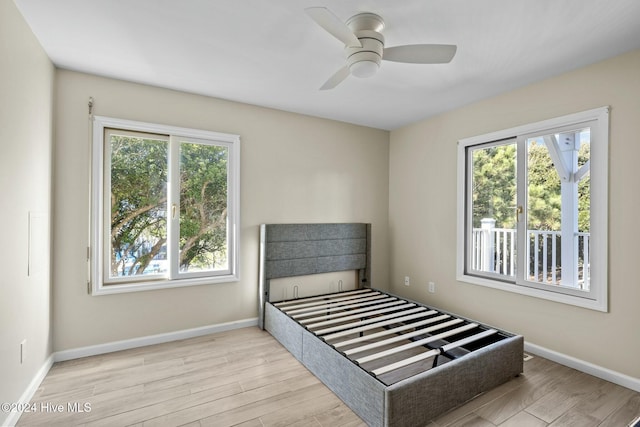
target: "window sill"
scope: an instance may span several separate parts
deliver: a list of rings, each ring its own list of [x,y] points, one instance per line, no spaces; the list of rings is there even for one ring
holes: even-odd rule
[[[101,283],[93,285],[91,294],[94,296],[147,291],[154,290],[178,288],[183,287],[207,285],[225,283],[238,282],[240,278],[236,275],[219,276],[172,280],[164,280],[146,281],[131,283],[115,284],[105,284]]]
[[[606,295],[605,297],[600,296],[597,300],[564,294],[503,282],[463,274],[458,276],[457,279],[460,282],[492,288],[528,296],[546,300],[575,306],[603,312],[608,312]]]

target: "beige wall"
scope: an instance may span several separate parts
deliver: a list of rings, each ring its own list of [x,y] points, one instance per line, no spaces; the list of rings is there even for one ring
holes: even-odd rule
[[[309,222],[371,222],[373,226],[373,281],[383,288],[387,283],[388,166],[389,132],[247,105],[66,71],[57,71],[57,79],[54,184],[54,347],[55,351],[257,317],[258,245],[260,223]],[[86,249],[88,236],[89,158],[89,134],[87,105],[89,97],[95,98],[94,114],[237,134],[241,135],[241,282],[95,297],[86,293]]]
[[[640,209],[638,161],[640,157],[639,131],[640,107],[640,50],[440,115],[392,132],[390,150],[390,185],[389,237],[391,258],[390,275],[393,290],[406,296],[522,334],[528,342],[640,379],[640,337],[637,332],[640,321],[640,280],[638,276],[638,213]],[[456,142],[460,139],[598,107],[610,105],[609,212],[609,313],[603,313],[456,281]],[[436,282],[436,294],[428,294],[425,286],[428,281]],[[402,285],[404,275],[411,276],[412,284],[409,288]]]
[[[0,194],[2,198],[0,214],[0,402],[17,402],[31,381],[51,353],[49,232],[52,125],[53,87],[54,68],[11,0],[0,0]],[[31,239],[31,270],[28,271],[29,259],[29,214],[34,216]],[[20,364],[20,342],[26,340],[25,362]],[[4,425],[3,419],[10,414],[0,413],[0,425]]]

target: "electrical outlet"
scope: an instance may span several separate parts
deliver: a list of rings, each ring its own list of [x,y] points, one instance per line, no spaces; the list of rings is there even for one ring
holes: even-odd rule
[[[26,339],[24,339],[20,344],[20,364],[23,364],[26,357]]]
[[[435,283],[433,282],[428,282],[428,292],[431,293],[435,293]]]
[[[404,281],[405,286],[410,286],[410,278],[409,276],[405,276]]]

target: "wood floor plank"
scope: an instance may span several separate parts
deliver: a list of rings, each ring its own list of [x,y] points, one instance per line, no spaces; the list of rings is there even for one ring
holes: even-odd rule
[[[305,400],[293,402],[288,402],[287,406],[261,416],[260,418],[264,425],[270,426],[313,425],[321,425],[317,417],[327,412],[330,412],[336,408],[341,406],[342,402],[332,393],[323,393],[322,395]]]
[[[264,427],[264,425],[259,418],[256,418],[236,425],[236,427]],[[201,425],[198,421],[198,426],[202,426]]]
[[[40,387],[35,395],[39,396],[39,400],[42,401],[49,400],[54,398],[61,401],[72,401],[85,400],[94,395],[94,386],[90,384],[84,386],[53,391],[46,387]]]
[[[565,413],[560,417],[552,423],[547,426],[552,427],[594,427],[599,425],[600,421],[594,417],[574,411],[570,411]]]
[[[598,388],[573,408],[576,411],[593,416],[600,420],[604,420],[610,415],[624,404],[624,402],[636,394],[634,391],[603,380],[601,382]]]
[[[478,409],[476,412],[485,419],[490,421],[496,425],[500,424],[531,405],[539,399],[556,389],[562,381],[571,381],[578,372],[556,364],[547,371],[549,375],[542,377],[537,380],[525,383],[507,395],[504,395],[490,403]]]
[[[117,426],[126,426],[137,423],[142,423],[155,418],[213,401],[243,394],[239,384],[233,383],[214,388],[202,393],[198,393],[165,401],[151,405],[131,410],[112,416],[107,416],[98,420],[86,423],[86,426],[102,426],[106,427]],[[194,421],[196,420],[188,420],[181,424]]]
[[[573,407],[580,401],[580,397],[561,391],[555,390],[544,396],[525,409],[526,412],[548,423],[552,422]]]
[[[330,391],[320,383],[316,383],[303,388],[265,399],[261,399],[250,404],[219,413],[209,417],[200,420],[202,427],[222,427],[233,426],[239,423],[247,421],[259,416],[265,425],[288,425],[279,423],[271,424],[264,421],[270,415],[281,413],[287,413],[297,406],[310,405],[313,409],[313,403],[322,400],[323,397],[331,395]],[[306,415],[301,418],[306,419],[309,424],[313,424],[316,420],[309,409]],[[301,420],[293,420],[294,423]]]
[[[535,388],[538,382],[547,378],[546,373],[556,365],[545,359],[536,357],[532,359],[524,364],[524,373],[508,382],[502,384],[476,397],[458,408],[455,408],[434,420],[434,424],[441,426],[447,426],[468,414],[475,411],[479,408],[486,405],[526,384]]]
[[[106,372],[111,370],[115,371],[129,367],[140,366],[144,365],[144,356],[131,356],[115,352],[110,354],[111,358],[103,356],[86,357],[81,359],[56,363],[51,369],[47,378],[50,381],[54,381],[59,378],[63,378],[65,381],[75,376],[80,376],[93,371],[97,371]]]
[[[82,422],[84,423],[117,413],[131,403],[140,404],[140,397],[144,392],[144,387],[139,385],[91,397],[81,401],[68,399],[65,395],[57,395],[52,398],[47,398],[36,403],[41,406],[46,403],[52,403],[67,406],[67,402],[90,403],[92,411],[81,414]],[[23,420],[30,425],[49,425],[51,416],[44,411],[34,413],[29,413],[30,417]],[[65,411],[55,415],[56,422],[61,424],[65,423],[71,425],[75,419],[80,418],[79,414],[65,410]],[[179,395],[179,391],[175,391],[175,395]]]
[[[332,409],[321,414],[316,415],[315,419],[318,421],[321,426],[326,427],[366,427],[366,423],[341,402],[339,402],[337,406]]]
[[[454,423],[449,427],[495,427],[495,424],[488,421],[478,415],[472,412]]]
[[[155,363],[134,369],[130,368],[125,369],[122,373],[115,374],[111,374],[105,378],[100,378],[100,382],[96,384],[94,393],[99,394],[124,388],[163,378],[174,376],[177,372],[181,372],[184,367],[184,363],[178,359],[172,359],[167,361]],[[91,378],[87,381],[97,381]]]
[[[626,426],[640,415],[640,394],[635,394],[628,399],[623,405],[604,420],[605,421],[599,425],[603,427]]]
[[[518,413],[501,424],[500,423],[500,427],[547,427],[548,423],[526,412],[520,412]]]
[[[570,380],[566,377],[558,384],[556,389],[541,398],[525,409],[529,413],[549,423],[550,423],[565,413],[584,400],[598,389],[604,382],[604,381],[586,374],[571,370],[567,370],[567,375],[571,375],[574,379]]]
[[[318,386],[320,385],[317,379],[310,377],[298,377],[291,380],[287,380],[256,389],[251,390],[235,395],[213,400],[209,400],[200,404],[182,409],[171,408],[171,410],[166,410],[164,415],[150,419],[144,422],[144,427],[159,426],[157,427],[172,426],[177,426],[200,419],[202,424],[204,419],[216,416],[216,419],[225,412],[230,411],[265,400],[269,400],[275,402],[295,396],[297,391],[309,386]],[[271,405],[271,409],[277,409],[277,405]]]

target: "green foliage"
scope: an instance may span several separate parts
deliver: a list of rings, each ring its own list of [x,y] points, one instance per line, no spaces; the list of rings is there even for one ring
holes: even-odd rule
[[[578,183],[578,232],[590,232],[590,173]],[[587,144],[581,144],[578,154],[578,166],[580,167],[586,163],[590,158],[590,144],[586,143]]]
[[[180,207],[180,268],[185,271],[192,265],[198,268],[205,268],[217,264],[226,259],[226,232],[227,210],[227,169],[228,151],[225,147],[186,143],[182,143],[180,152],[181,158],[180,174],[181,178]]]
[[[112,135],[110,142],[111,146],[111,270],[111,276],[141,274],[166,240],[166,201],[167,161],[168,145],[166,141],[145,139]]]
[[[167,191],[169,142],[165,141],[112,135],[111,140],[111,276],[125,276],[147,273],[151,260],[166,259],[167,227]],[[228,151],[226,147],[182,142],[180,146],[180,220],[179,263],[181,271],[208,270],[226,266],[227,212],[227,171]]]
[[[534,140],[529,144],[528,153],[528,229],[533,230],[542,230],[557,231],[561,229],[561,183],[560,178],[545,145]]]
[[[473,228],[479,228],[483,218],[492,218],[496,220],[496,228],[515,228],[516,184],[516,144],[511,144],[495,146],[472,150],[473,169],[473,182],[472,186],[473,208]]]
[[[481,218],[495,218],[497,228],[516,228],[515,208],[516,204],[516,143],[479,148],[472,150],[473,172],[472,196],[473,200],[473,228],[479,228]],[[558,231],[561,227],[561,182],[546,146],[541,140],[531,140],[528,149],[528,230],[539,230]],[[590,177],[588,175],[578,183],[578,221],[579,231],[588,232],[590,220]],[[590,154],[588,143],[582,143],[578,155],[578,167],[587,163]]]

